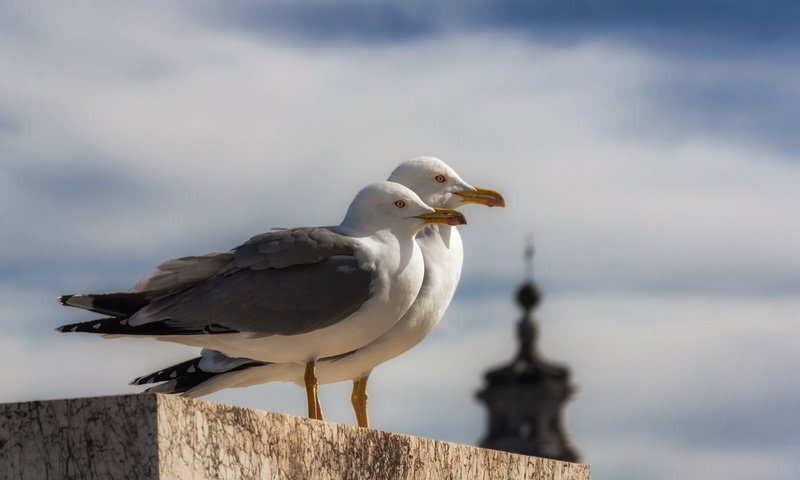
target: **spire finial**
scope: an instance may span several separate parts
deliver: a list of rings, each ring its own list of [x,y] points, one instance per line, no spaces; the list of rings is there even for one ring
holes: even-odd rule
[[[524,253],[525,267],[525,280],[529,283],[533,281],[533,262],[534,250],[532,234],[529,234],[526,239],[526,244]]]
[[[536,307],[540,300],[540,294],[533,279],[533,259],[534,251],[532,235],[528,235],[524,252],[525,268],[525,281],[517,293],[517,299],[525,311],[525,315],[528,316],[532,309]]]

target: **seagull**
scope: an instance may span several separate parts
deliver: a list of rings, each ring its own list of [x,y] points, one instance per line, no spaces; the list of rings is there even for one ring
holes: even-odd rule
[[[442,317],[452,298],[459,280],[463,261],[463,249],[458,229],[449,225],[429,225],[417,234],[416,239],[423,253],[425,272],[422,287],[414,302],[405,314],[390,330],[369,344],[344,354],[319,359],[316,372],[320,383],[332,383],[353,380],[351,399],[359,426],[369,428],[367,382],[372,369],[412,348],[426,337]],[[180,394],[196,397],[206,395],[225,388],[250,386],[271,381],[287,381],[301,383],[304,371],[296,364],[259,362],[246,358],[233,358],[214,350],[203,350],[201,356],[134,380],[133,384],[165,383],[152,387],[147,391]],[[496,191],[471,186],[443,161],[433,157],[420,157],[401,163],[392,173],[388,180],[404,184],[420,196],[428,205],[441,208],[453,208],[468,203],[504,207],[504,197]]]
[[[419,292],[425,274],[422,253],[413,236],[426,225],[461,225],[467,221],[457,210],[430,208],[412,191],[401,184],[387,181],[368,185],[355,196],[340,226],[281,229],[258,235],[230,251],[169,261],[158,267],[158,271],[125,293],[65,295],[59,298],[62,304],[94,311],[111,317],[61,326],[57,331],[99,333],[110,337],[141,336],[215,350],[232,357],[243,357],[262,362],[295,363],[304,368],[303,382],[306,386],[310,418],[321,419],[315,369],[316,360],[353,351],[376,339],[392,327],[406,312]]]

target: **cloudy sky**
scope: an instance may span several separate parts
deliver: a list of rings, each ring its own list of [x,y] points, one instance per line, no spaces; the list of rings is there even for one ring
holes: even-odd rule
[[[195,354],[193,349],[154,342],[57,335],[54,326],[91,317],[59,306],[54,297],[63,293],[124,290],[166,258],[229,248],[273,226],[336,224],[359,187],[386,177],[398,162],[421,154],[440,156],[470,182],[504,192],[508,209],[464,208],[471,221],[463,230],[466,258],[460,289],[440,326],[416,349],[376,370],[371,379],[371,415],[376,428],[475,444],[486,428],[483,408],[473,400],[485,370],[509,360],[516,348],[512,330],[519,314],[511,298],[524,273],[521,261],[525,238],[533,233],[537,249],[535,275],[546,297],[540,311],[542,349],[548,357],[570,365],[578,392],[567,408],[567,430],[596,479],[792,478],[800,472],[800,382],[800,247],[800,132],[799,6],[796,2],[703,1],[385,1],[160,1],[128,3],[1,0],[0,17],[0,247],[0,402],[133,392],[129,379]],[[277,384],[219,393],[208,399],[297,414],[305,413],[305,393],[294,385]],[[322,387],[323,405],[332,421],[352,422],[348,384]]]

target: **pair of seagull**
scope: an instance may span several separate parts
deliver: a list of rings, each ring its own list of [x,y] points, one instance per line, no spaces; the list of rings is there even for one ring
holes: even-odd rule
[[[143,336],[204,348],[199,357],[134,380],[133,385],[160,383],[147,391],[202,396],[228,387],[243,387],[276,380],[302,383],[306,387],[309,417],[323,419],[317,384],[353,380],[352,401],[359,426],[368,427],[367,380],[374,367],[412,348],[428,334],[444,313],[456,289],[463,261],[462,243],[456,226],[467,223],[463,215],[453,208],[468,203],[504,207],[504,198],[496,191],[471,186],[443,161],[432,157],[421,157],[401,163],[385,182],[368,185],[358,193],[339,226],[280,229],[260,234],[230,251],[168,260],[126,293],[64,295],[61,304],[97,312],[108,317],[59,327],[58,331],[98,333],[108,337]]]

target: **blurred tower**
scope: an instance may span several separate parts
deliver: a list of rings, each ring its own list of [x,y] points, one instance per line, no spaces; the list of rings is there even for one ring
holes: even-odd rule
[[[488,372],[485,376],[488,385],[476,395],[489,408],[489,431],[479,446],[493,449],[566,461],[578,462],[578,454],[570,445],[563,427],[562,408],[573,392],[573,388],[569,383],[569,371],[566,367],[546,362],[539,356],[536,345],[538,330],[533,312],[542,297],[532,277],[533,247],[529,244],[526,250],[526,281],[517,292],[517,299],[525,313],[517,325],[520,344],[519,353],[510,364]]]

